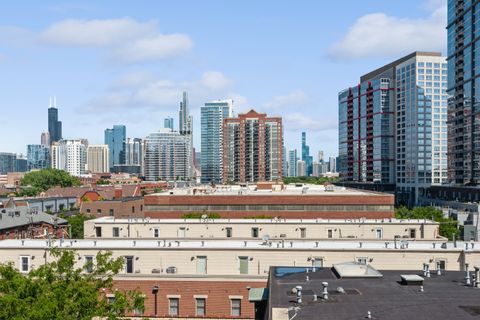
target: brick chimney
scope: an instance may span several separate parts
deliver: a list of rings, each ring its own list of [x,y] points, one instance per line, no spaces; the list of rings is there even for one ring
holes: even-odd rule
[[[114,199],[122,199],[123,197],[123,189],[121,185],[115,185],[114,190]]]

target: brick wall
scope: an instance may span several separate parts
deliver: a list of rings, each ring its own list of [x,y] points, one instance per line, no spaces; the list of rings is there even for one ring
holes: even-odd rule
[[[93,215],[97,217],[110,216],[110,210],[113,210],[113,215],[117,218],[126,218],[131,217],[142,218],[144,217],[143,208],[144,202],[142,197],[141,199],[127,200],[129,201],[121,200],[93,201],[94,202],[82,202],[80,206],[80,213],[89,215]]]
[[[120,290],[132,290],[137,289],[146,295],[144,316],[154,316],[154,295],[152,292],[153,285],[157,285],[159,289],[157,296],[157,317],[168,317],[169,307],[169,303],[168,296],[179,296],[179,316],[187,318],[196,316],[196,303],[195,296],[201,296],[206,298],[206,317],[210,318],[229,319],[254,319],[254,304],[248,301],[248,291],[247,287],[256,288],[261,288],[266,287],[266,282],[262,281],[227,281],[199,279],[198,281],[150,280],[133,279],[131,280],[115,280],[114,287]],[[242,296],[241,309],[241,317],[231,317],[231,308],[229,296]]]

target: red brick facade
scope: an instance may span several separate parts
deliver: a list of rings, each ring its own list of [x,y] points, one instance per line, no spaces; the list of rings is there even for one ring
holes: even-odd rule
[[[57,226],[56,229],[53,225],[46,223],[36,223],[38,224],[20,226],[15,228],[10,229],[6,229],[0,230],[0,240],[9,239],[45,239],[49,236],[55,238],[69,238],[69,226]],[[44,233],[47,228],[48,233]]]
[[[82,202],[80,205],[80,213],[88,215],[93,215],[96,217],[110,216],[114,216],[117,218],[127,218],[131,217],[138,218],[143,218],[144,216],[143,207],[144,203],[144,199],[139,197],[140,198],[98,201],[88,202]]]
[[[254,319],[254,304],[249,302],[248,297],[248,291],[247,287],[254,288],[262,288],[266,287],[266,282],[231,280],[233,281],[197,279],[199,281],[177,280],[168,280],[164,279],[156,280],[149,280],[134,279],[130,280],[118,280],[114,282],[114,287],[120,290],[132,290],[137,289],[144,293],[146,298],[144,316],[153,317],[155,310],[154,303],[155,299],[152,290],[153,286],[157,285],[159,289],[157,295],[157,317],[169,317],[169,297],[179,297],[179,317],[184,318],[196,317],[196,297],[201,297],[206,299],[205,318],[224,319]],[[231,297],[237,298],[242,297],[241,302],[241,317],[231,317]]]

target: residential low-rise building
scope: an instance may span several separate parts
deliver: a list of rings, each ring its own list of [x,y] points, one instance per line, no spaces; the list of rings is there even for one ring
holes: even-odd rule
[[[217,213],[223,218],[243,218],[260,216],[269,218],[278,217],[290,219],[306,219],[310,218],[335,219],[352,219],[357,218],[378,219],[394,217],[394,199],[393,195],[339,187],[318,185],[293,185],[261,184],[249,185],[245,184],[235,186],[229,185],[219,186],[185,187],[145,196],[145,216],[155,218],[182,218],[185,213],[199,212],[210,213]]]
[[[35,208],[21,207],[16,207],[14,208],[6,208],[0,209],[0,240],[7,239],[36,239],[59,238],[69,238],[68,226],[68,222],[64,219],[39,211]]]
[[[84,227],[84,238],[121,238],[144,239],[249,239],[333,239],[342,240],[361,239],[368,240],[381,239],[391,241],[395,239],[439,240],[439,223],[428,220],[371,219],[341,220],[307,219],[195,219],[166,219],[138,218],[118,219],[114,217],[105,217],[86,221]]]

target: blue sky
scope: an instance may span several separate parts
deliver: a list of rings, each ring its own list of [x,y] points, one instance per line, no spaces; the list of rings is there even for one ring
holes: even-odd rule
[[[361,0],[316,1],[298,0],[253,0],[231,1],[224,0],[128,1],[19,1],[3,2],[0,6],[0,151],[25,153],[27,144],[40,142],[40,133],[47,129],[47,110],[50,96],[56,95],[64,138],[88,138],[91,144],[103,143],[103,130],[115,124],[126,124],[128,137],[143,137],[163,126],[163,117],[172,116],[178,128],[178,106],[182,90],[189,91],[191,112],[194,118],[195,145],[199,148],[199,107],[205,102],[216,99],[234,98],[236,113],[252,109],[284,118],[285,144],[288,149],[300,148],[302,130],[306,130],[311,152],[315,158],[319,149],[324,150],[326,156],[337,155],[337,92],[357,83],[360,75],[412,51],[446,51],[446,0]]]

